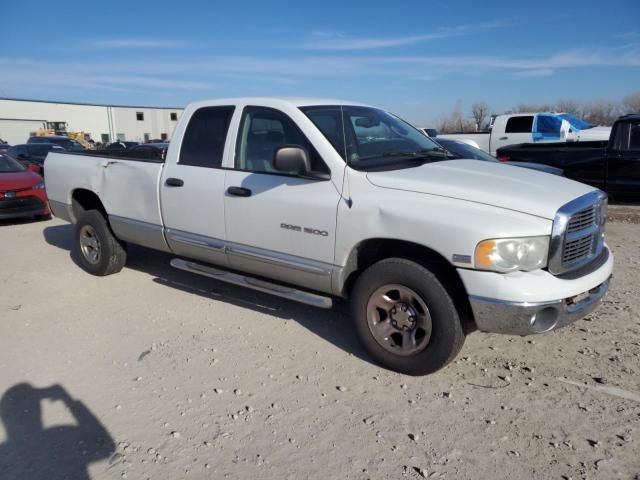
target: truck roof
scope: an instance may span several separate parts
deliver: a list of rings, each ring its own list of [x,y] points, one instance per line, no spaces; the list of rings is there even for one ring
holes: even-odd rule
[[[540,114],[547,115],[561,115],[567,113],[565,112],[561,112],[541,111],[537,111],[535,112],[521,112],[505,114],[502,115],[515,116],[521,116],[540,115]]]
[[[197,106],[234,104],[239,103],[255,103],[261,105],[280,105],[285,104],[296,107],[323,105],[342,105],[365,106],[370,106],[363,103],[345,100],[314,97],[236,97],[234,98],[227,98],[213,99],[193,102]]]

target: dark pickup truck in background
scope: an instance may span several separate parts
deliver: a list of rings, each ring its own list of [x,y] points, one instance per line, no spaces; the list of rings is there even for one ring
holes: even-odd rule
[[[590,142],[542,143],[528,143],[509,146],[498,149],[497,154],[498,160],[505,161],[534,162],[553,166],[562,169],[566,177],[600,188],[616,199],[640,198],[640,114],[622,116],[615,122],[608,142],[595,141]]]

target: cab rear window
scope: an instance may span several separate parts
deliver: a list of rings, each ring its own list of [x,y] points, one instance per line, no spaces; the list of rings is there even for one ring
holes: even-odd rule
[[[531,133],[533,124],[533,116],[519,116],[515,117],[512,117],[508,119],[505,130],[505,133]]]

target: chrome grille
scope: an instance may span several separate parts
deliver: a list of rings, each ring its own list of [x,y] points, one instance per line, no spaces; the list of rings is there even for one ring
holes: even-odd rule
[[[602,192],[594,192],[583,196],[563,206],[558,212],[553,224],[549,255],[548,269],[552,273],[557,275],[580,268],[596,259],[601,253],[604,247],[604,226],[606,206],[606,198]]]
[[[596,220],[596,209],[594,205],[590,207],[582,210],[573,215],[570,220],[567,227],[567,233],[572,233],[577,231],[582,230],[590,226],[595,224]]]
[[[566,242],[563,254],[562,261],[563,265],[567,266],[575,262],[592,253],[594,244],[594,236],[593,234],[567,242]]]

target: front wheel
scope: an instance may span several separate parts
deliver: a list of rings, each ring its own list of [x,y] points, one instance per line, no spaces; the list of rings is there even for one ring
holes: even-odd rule
[[[368,353],[382,366],[408,375],[424,375],[435,372],[446,365],[458,354],[464,343],[464,333],[457,310],[448,292],[429,270],[415,262],[400,258],[389,258],[372,265],[358,278],[352,296],[352,314],[358,335]]]
[[[103,215],[98,210],[88,210],[80,216],[75,226],[74,247],[74,253],[82,268],[89,273],[98,276],[104,276],[119,272],[123,267],[126,261],[126,252],[123,244],[115,237]]]

